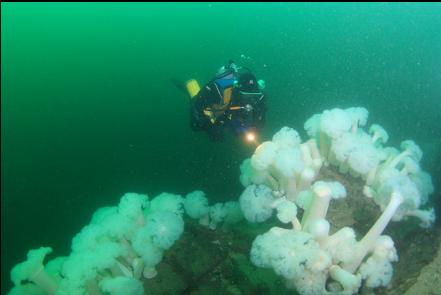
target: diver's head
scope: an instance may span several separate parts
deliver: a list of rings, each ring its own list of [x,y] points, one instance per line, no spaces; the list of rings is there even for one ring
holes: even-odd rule
[[[238,80],[238,83],[242,91],[249,92],[259,92],[259,84],[256,78],[253,74],[246,72],[248,73],[244,73],[241,75],[240,76]]]

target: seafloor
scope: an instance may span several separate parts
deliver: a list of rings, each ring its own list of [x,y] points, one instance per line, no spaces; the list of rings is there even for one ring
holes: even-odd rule
[[[185,231],[181,238],[165,255],[164,260],[159,264],[157,277],[145,283],[146,294],[230,294],[234,295],[245,294],[296,294],[295,291],[286,289],[282,278],[278,276],[270,269],[257,268],[249,261],[249,252],[252,242],[257,235],[266,231],[271,227],[281,225],[274,219],[261,225],[242,223],[231,229],[210,230],[186,218]],[[394,276],[388,288],[370,289],[363,287],[359,290],[361,295],[372,294],[390,295],[407,294],[430,295],[441,294],[441,229],[439,224],[431,229],[422,229],[412,220],[390,223],[385,232],[393,238],[400,260],[394,264]],[[367,231],[381,213],[377,205],[362,195],[362,181],[348,176],[343,177],[330,169],[322,168],[320,179],[337,180],[345,185],[348,195],[346,199],[332,202],[327,216],[332,224],[331,233],[344,226],[352,226],[360,237]]]

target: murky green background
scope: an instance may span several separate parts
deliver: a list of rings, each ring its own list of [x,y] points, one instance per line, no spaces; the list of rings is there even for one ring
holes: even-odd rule
[[[237,199],[242,189],[238,179],[240,162],[252,153],[253,148],[230,136],[224,143],[211,143],[205,134],[193,133],[189,127],[189,105],[187,97],[170,83],[171,78],[183,80],[196,77],[203,84],[230,58],[253,69],[257,76],[266,80],[268,100],[267,124],[261,135],[262,139],[268,138],[285,124],[303,132],[303,122],[313,114],[334,107],[365,106],[370,112],[369,124],[375,122],[384,126],[391,136],[390,144],[397,146],[402,139],[414,139],[424,150],[423,168],[430,171],[439,191],[441,175],[441,7],[440,3],[312,4],[293,3],[241,4],[116,3],[98,4],[1,3],[1,244],[2,294],[9,288],[9,269],[24,258],[28,250],[42,245],[54,247],[56,255],[68,255],[71,240],[98,207],[116,204],[123,193],[128,191],[145,192],[152,196],[164,191],[184,194],[195,189],[205,190],[211,201]]]

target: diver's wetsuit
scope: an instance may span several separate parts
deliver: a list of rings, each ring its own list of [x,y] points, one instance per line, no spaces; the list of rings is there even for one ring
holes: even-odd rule
[[[265,104],[265,96],[260,90],[255,76],[248,71],[244,72],[237,72],[229,70],[221,75],[216,77],[201,89],[194,101],[191,108],[191,128],[196,131],[205,130],[212,141],[219,141],[223,139],[223,131],[224,127],[230,127],[237,135],[251,128],[260,128],[263,126],[266,109]],[[209,109],[214,110],[215,115],[210,116],[203,112]],[[230,107],[237,108],[231,111]],[[238,82],[235,85],[234,81]]]
[[[209,134],[210,139],[215,140],[220,140],[222,137],[223,121],[224,123],[225,118],[218,117],[218,120],[216,122],[212,123],[207,115],[204,114],[204,110],[209,107],[215,104],[218,104],[221,99],[224,99],[218,95],[216,88],[215,80],[211,80],[205,87],[203,87],[200,91],[196,97],[191,107],[191,128],[195,131],[199,131],[204,130]]]

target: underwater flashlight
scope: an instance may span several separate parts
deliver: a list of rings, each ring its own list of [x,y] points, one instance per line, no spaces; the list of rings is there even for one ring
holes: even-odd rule
[[[251,142],[255,140],[255,134],[252,132],[248,132],[246,135],[246,137],[247,141]]]
[[[247,143],[252,145],[254,146],[258,146],[260,144],[258,139],[258,135],[254,130],[252,131],[247,131],[245,134],[245,139]]]

